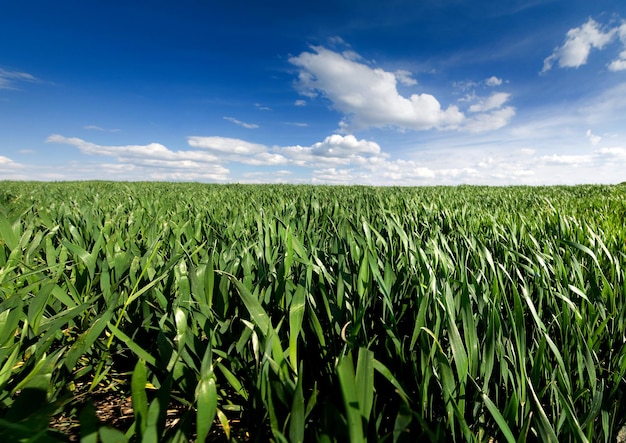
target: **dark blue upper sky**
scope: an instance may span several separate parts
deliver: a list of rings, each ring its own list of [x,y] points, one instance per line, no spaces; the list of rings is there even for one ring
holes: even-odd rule
[[[188,1],[29,1],[4,4],[0,18],[0,179],[97,179],[398,184],[537,184],[623,181],[626,159],[626,4],[622,1],[410,1],[222,2]]]

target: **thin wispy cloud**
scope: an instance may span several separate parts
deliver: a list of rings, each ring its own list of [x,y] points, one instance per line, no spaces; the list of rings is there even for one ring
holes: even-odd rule
[[[232,117],[224,117],[224,119],[247,129],[254,129],[259,128],[259,125],[250,123],[247,123],[239,120]]]
[[[107,132],[120,132],[120,129],[106,129],[102,127],[95,125],[85,125],[87,126],[83,126],[83,129],[92,131]]]
[[[0,89],[14,90],[18,88],[17,84],[24,82],[36,82],[39,80],[31,74],[23,72],[15,71],[11,71],[0,68]]]

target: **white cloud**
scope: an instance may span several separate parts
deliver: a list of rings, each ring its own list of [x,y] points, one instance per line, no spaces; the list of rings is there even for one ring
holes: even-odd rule
[[[501,108],[510,99],[510,94],[502,92],[496,93],[485,99],[480,100],[474,93],[462,101],[469,101],[481,100],[470,107],[469,111],[474,114],[469,118],[454,104],[445,109],[433,95],[425,93],[413,94],[408,97],[401,95],[398,90],[398,82],[411,87],[418,84],[409,71],[401,70],[390,72],[371,66],[353,56],[349,57],[322,47],[312,47],[312,52],[304,52],[298,56],[290,58],[291,63],[299,68],[297,87],[301,94],[311,97],[322,95],[331,101],[334,108],[343,113],[344,117],[339,124],[341,129],[346,132],[371,127],[394,127],[401,130],[454,129],[476,132],[494,130],[505,126],[516,113],[513,107]],[[454,83],[457,88],[466,89],[480,85],[474,82]],[[485,80],[485,84],[495,86],[502,83],[501,79],[494,76]]]
[[[113,146],[100,145],[77,138],[70,138],[59,135],[52,135],[47,138],[47,143],[56,143],[74,146],[84,154],[91,155],[114,157],[118,162],[116,166],[118,171],[139,170],[138,174],[148,179],[162,180],[169,179],[178,179],[194,180],[199,179],[223,181],[227,179],[229,171],[221,165],[219,157],[205,151],[173,151],[158,143],[151,143],[147,145],[135,145]],[[95,174],[100,174],[104,171],[99,171]],[[76,166],[83,169],[83,166]]]
[[[18,82],[36,82],[37,78],[32,75],[28,73],[21,72],[15,71],[10,71],[0,68],[0,89],[17,89],[14,85]]]
[[[467,91],[475,88],[480,85],[479,84],[479,83],[473,81],[467,80],[469,81],[457,81],[453,82],[452,86],[455,88],[459,89],[462,91]]]
[[[93,130],[101,132],[118,132],[121,130],[117,129],[106,129],[96,125],[87,125],[83,127],[83,129],[88,130]]]
[[[410,71],[404,70],[398,70],[394,73],[398,81],[403,84],[409,86],[417,85],[418,82],[411,76],[413,75]]]
[[[586,132],[586,136],[590,143],[595,146],[599,144],[603,137],[595,135],[590,131],[592,130],[587,130]]]
[[[327,168],[323,169],[314,170],[312,174],[312,183],[317,184],[349,184],[354,182],[357,176],[353,175],[353,169],[347,169]]]
[[[304,100],[298,99],[300,100],[295,100],[294,105],[299,107],[303,107],[306,106],[307,102]]]
[[[592,162],[593,158],[591,155],[567,155],[551,154],[553,155],[543,156],[539,159],[547,164],[558,165],[568,165],[575,166],[589,164]]]
[[[361,165],[366,163],[370,159],[379,157],[383,159],[386,155],[382,153],[379,145],[375,142],[364,140],[358,140],[352,135],[343,136],[338,134],[334,134],[327,137],[321,142],[315,143],[309,147],[304,147],[299,145],[283,147],[274,147],[273,150],[288,159],[290,163],[300,166],[317,168],[321,165],[335,166],[348,165]]]
[[[258,126],[260,125],[243,122],[239,120],[232,117],[224,117],[224,119],[247,129],[255,129],[260,127]]]
[[[544,65],[541,72],[545,72],[551,69],[554,63],[558,61],[559,67],[570,67],[577,68],[587,63],[588,58],[592,49],[603,49],[615,36],[618,31],[618,28],[609,29],[605,31],[597,22],[591,18],[580,27],[570,29],[567,33],[565,41],[562,46],[556,48],[552,54],[544,60]]]
[[[464,128],[470,132],[475,133],[489,131],[493,131],[504,127],[508,124],[515,114],[515,109],[512,107],[505,107],[505,108],[494,111],[490,113],[480,114],[468,120],[464,126]]]
[[[596,157],[605,159],[610,160],[617,160],[626,161],[626,148],[620,147],[604,147],[596,150]]]
[[[381,150],[379,145],[374,142],[363,140],[358,140],[352,135],[343,136],[335,134],[330,136],[326,137],[324,141],[316,143],[311,146],[311,151],[315,156],[336,157],[346,157],[362,155],[370,156],[380,154]]]
[[[626,23],[622,23],[622,25],[618,28],[617,33],[624,49],[620,52],[619,56],[608,65],[608,69],[612,71],[619,71],[626,70]]]
[[[219,157],[221,161],[260,166],[285,165],[294,165],[312,168],[322,165],[342,165],[363,163],[367,158],[382,155],[380,146],[375,142],[364,140],[358,140],[352,135],[343,136],[338,134],[334,134],[327,137],[322,141],[306,147],[300,145],[283,147],[275,146],[270,148],[262,144],[257,144],[238,139],[219,137],[188,137],[188,142],[190,146],[209,150],[213,154]]]
[[[462,127],[464,129],[473,133],[483,132],[496,130],[508,125],[511,120],[515,115],[516,111],[514,107],[510,106],[502,107],[511,98],[509,93],[500,92],[491,94],[488,98],[482,98],[474,96],[466,98],[468,101],[477,100],[477,102],[470,106],[467,110],[471,113],[471,117],[467,118]]]
[[[312,52],[305,52],[288,60],[300,69],[297,87],[301,94],[311,97],[321,94],[329,99],[335,108],[346,115],[342,123],[343,128],[394,127],[410,129],[453,128],[458,127],[465,118],[455,105],[443,110],[438,100],[430,94],[413,94],[408,98],[400,95],[397,89],[398,78],[397,74],[369,66],[322,47],[312,47]]]
[[[238,157],[231,158],[228,160],[235,161],[241,163],[250,165],[263,166],[267,166],[284,165],[289,163],[289,159],[284,156],[280,154],[273,153],[267,152],[262,152],[249,157],[242,156]]]
[[[0,167],[5,167],[9,166],[12,167],[18,164],[13,161],[13,160],[9,158],[4,156],[0,156]]]
[[[624,51],[620,53],[620,58],[617,59],[613,61],[608,65],[608,69],[612,71],[621,71],[626,70],[626,51]]]
[[[193,147],[206,149],[218,153],[234,154],[245,155],[262,153],[266,151],[267,147],[261,144],[257,144],[248,142],[238,139],[214,136],[210,137],[190,136],[188,139],[188,144]]]
[[[499,86],[502,84],[503,80],[495,76],[492,76],[485,80],[485,84],[492,87]]]
[[[469,112],[483,112],[498,108],[499,108],[510,99],[510,94],[506,93],[494,93],[486,99],[480,101],[469,108]]]
[[[76,138],[51,135],[47,142],[73,145],[86,156],[63,166],[21,165],[6,157],[0,155],[0,177],[7,179],[73,180],[88,179],[129,180],[232,181],[267,183],[271,182],[388,185],[453,185],[462,183],[500,185],[523,184],[568,184],[623,181],[623,172],[626,168],[626,147],[618,137],[611,138],[615,145],[589,149],[581,141],[580,132],[562,140],[556,137],[554,147],[542,142],[507,138],[506,134],[500,132],[477,136],[470,144],[464,134],[453,135],[453,143],[433,133],[431,141],[406,151],[404,158],[392,158],[375,142],[348,135],[334,134],[308,146],[270,146],[222,137],[189,137],[188,142],[193,149],[178,151],[171,150],[161,144],[110,146],[100,145]],[[253,169],[237,170],[242,165],[253,165]],[[559,147],[573,142],[569,150]],[[116,160],[100,162],[103,156]],[[233,170],[225,169],[225,164],[233,164]]]
[[[347,42],[341,37],[337,36],[332,36],[328,37],[328,43],[334,46],[349,46]]]

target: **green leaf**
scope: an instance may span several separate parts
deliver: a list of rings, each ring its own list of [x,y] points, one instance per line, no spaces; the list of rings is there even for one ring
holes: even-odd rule
[[[96,264],[96,256],[91,254],[85,250],[81,247],[70,242],[66,240],[63,240],[62,243],[66,248],[79,257],[88,270],[91,279],[94,279]]]
[[[143,433],[142,438],[142,443],[158,443],[160,439],[159,428],[159,421],[161,414],[161,408],[159,398],[155,398],[150,404],[147,415],[147,419],[146,428]]]
[[[516,440],[512,432],[505,419],[500,412],[497,407],[493,402],[487,395],[486,393],[482,392],[481,396],[487,408],[491,414],[494,418],[499,427],[500,431],[509,443],[515,443]]]
[[[101,427],[98,432],[100,439],[101,443],[126,443],[129,441],[123,433],[110,427]]]
[[[408,404],[408,396],[397,379],[396,378],[387,367],[380,362],[374,358],[373,363],[374,369],[378,372],[390,382],[396,389],[399,395],[400,395],[404,402]]]
[[[359,402],[359,398],[355,378],[355,373],[351,353],[341,358],[337,367],[337,373],[344,402],[348,425],[348,431],[351,443],[360,443],[364,442],[362,418]]]
[[[289,438],[290,442],[296,442],[301,443],[304,441],[305,419],[305,404],[302,385],[303,381],[302,363],[300,363],[300,367],[298,373],[298,379],[293,399],[289,425]]]
[[[306,303],[305,294],[305,287],[298,285],[290,306],[289,317],[290,336],[289,337],[289,356],[292,368],[297,372],[298,364],[298,337],[300,333],[304,316]]]
[[[45,310],[47,306],[48,300],[52,291],[56,285],[55,283],[48,283],[41,288],[29,302],[28,311],[28,319],[33,331],[37,335],[39,332],[39,326]]]
[[[2,390],[7,382],[11,376],[16,362],[19,354],[20,348],[18,344],[15,344],[13,350],[10,355],[0,370],[0,390]]]
[[[370,417],[374,396],[374,353],[366,348],[360,348],[358,353],[355,384],[356,384],[358,400],[362,417],[368,422]]]
[[[199,381],[196,392],[197,409],[196,430],[198,442],[204,442],[211,428],[217,412],[217,391],[214,378],[211,377],[202,379]]]
[[[263,308],[258,298],[251,293],[241,282],[232,275],[221,271],[215,271],[226,275],[235,286],[241,298],[253,321],[259,328],[264,336],[268,335],[272,326],[269,316]]]
[[[14,228],[8,220],[3,214],[0,214],[0,240],[6,244],[10,251],[11,251],[18,247],[19,243],[19,235],[16,233]],[[19,223],[18,219],[15,223]]]
[[[101,335],[112,316],[112,310],[108,310],[103,313],[94,321],[89,329],[81,334],[72,346],[65,357],[64,364],[68,370],[73,371],[75,365],[79,358],[91,348],[94,343]]]
[[[156,366],[156,359],[145,350],[128,336],[116,327],[110,322],[106,325],[114,335],[125,345],[132,351],[141,359],[153,366]]]
[[[147,397],[146,390],[147,374],[145,362],[144,360],[139,360],[134,369],[131,380],[132,405],[134,413],[136,428],[138,430],[139,436],[143,436],[147,427],[148,402]]]
[[[92,402],[88,402],[82,409],[79,416],[80,426],[80,443],[98,443],[98,430],[101,426],[96,414],[96,409]]]
[[[407,431],[407,429],[412,420],[413,415],[411,410],[405,402],[400,405],[400,409],[397,415],[394,423],[393,436],[393,442],[397,443],[400,439]]]
[[[527,383],[535,404],[535,410],[539,418],[538,426],[539,436],[542,442],[554,443],[558,443],[558,438],[536,394],[530,379],[526,379]]]
[[[248,398],[248,393],[242,384],[236,376],[221,363],[217,363],[217,367],[222,373],[228,382],[235,391],[247,400]]]
[[[451,289],[449,285],[446,285],[445,296],[446,306],[446,310],[448,314],[448,329],[452,353],[458,375],[458,379],[461,384],[465,383],[467,379],[469,364],[467,353],[456,324],[455,311],[455,307]]]

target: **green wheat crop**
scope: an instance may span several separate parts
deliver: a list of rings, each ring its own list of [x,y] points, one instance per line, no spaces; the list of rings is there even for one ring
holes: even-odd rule
[[[80,438],[83,442],[232,441],[390,441],[595,441],[614,442],[626,418],[626,189],[620,186],[399,188],[217,185],[154,183],[2,183],[0,187],[0,441],[46,442]],[[128,411],[106,419],[97,413],[105,404],[126,402]]]

